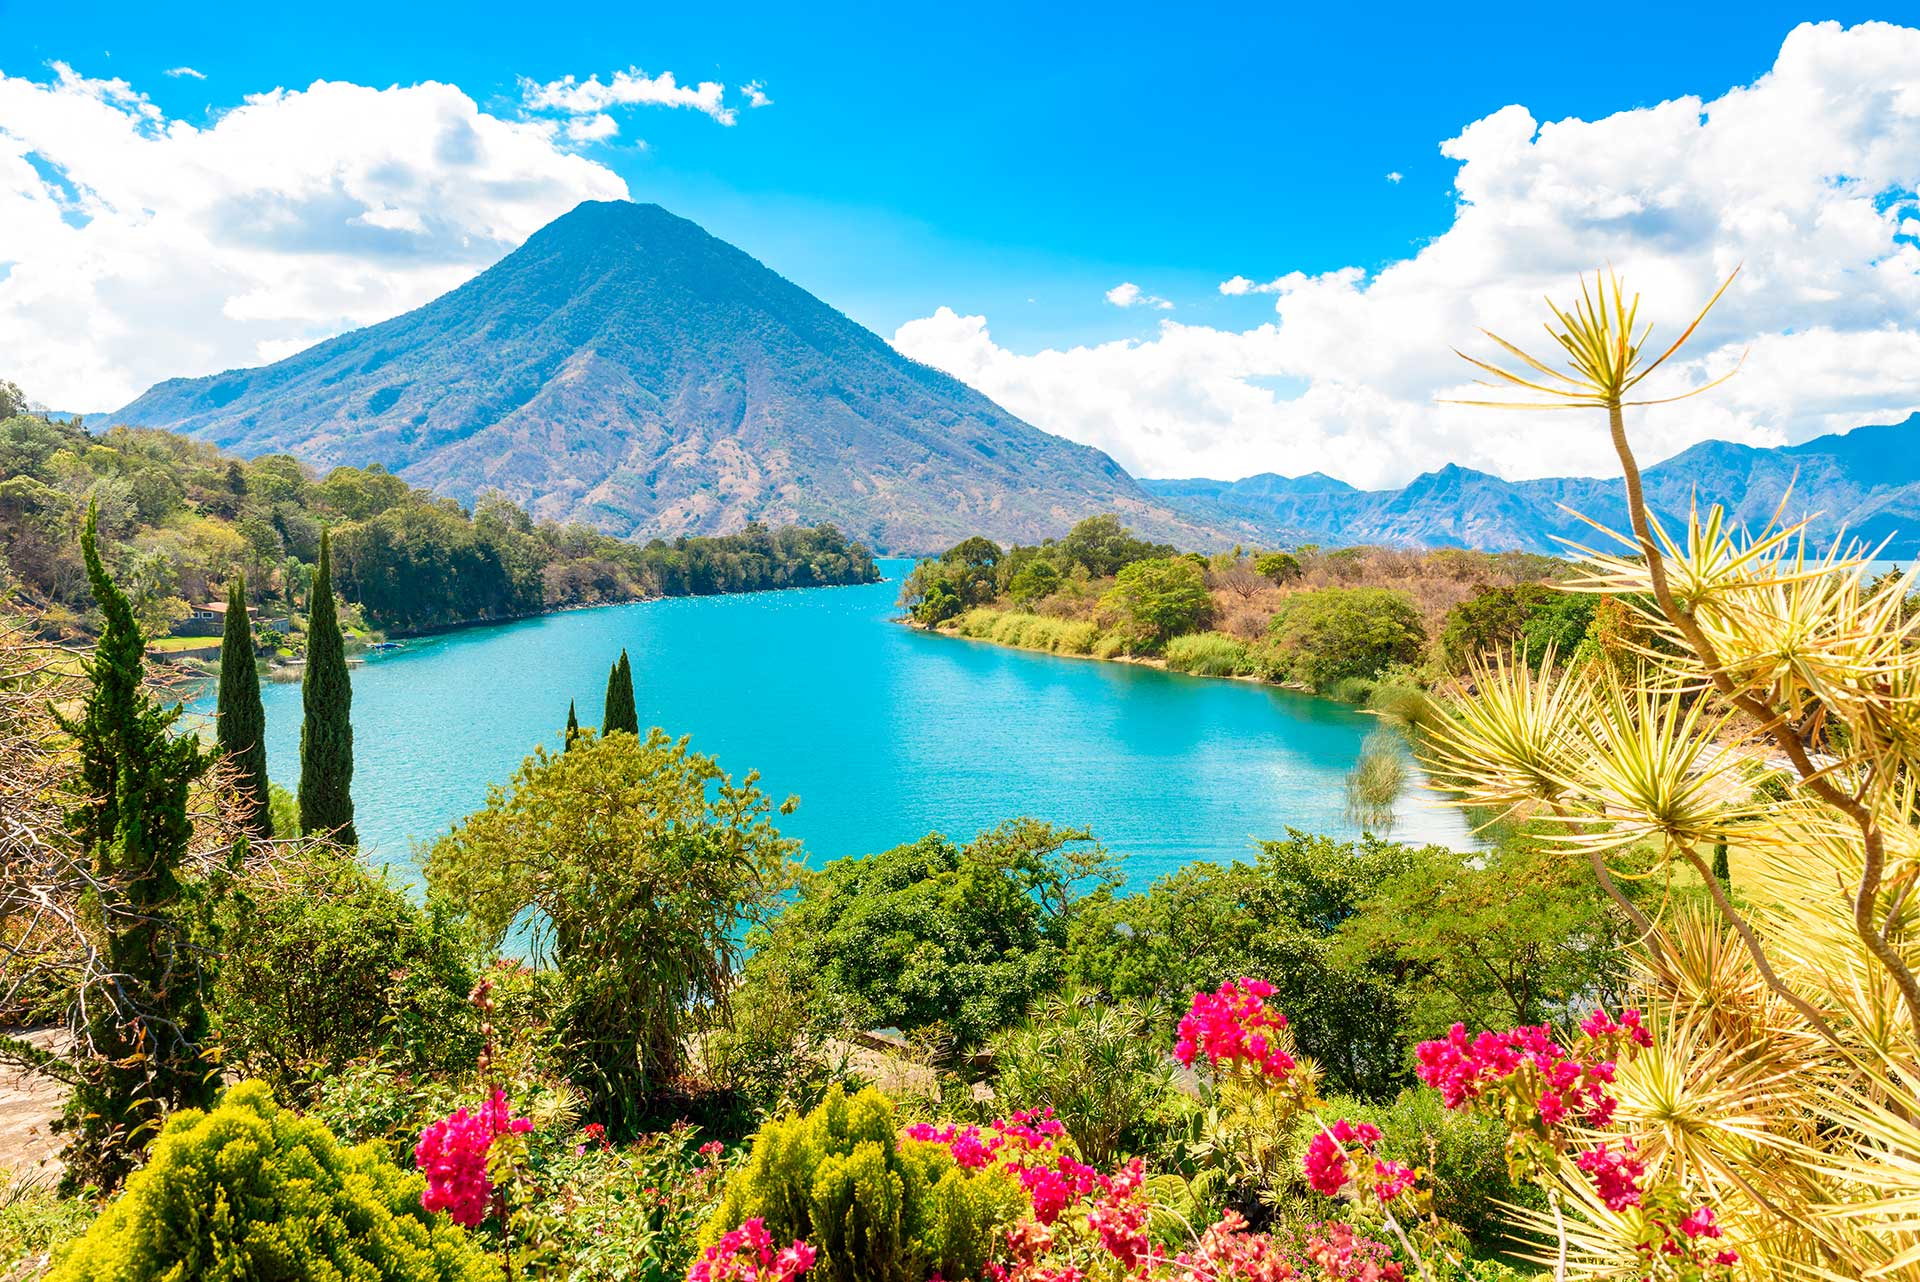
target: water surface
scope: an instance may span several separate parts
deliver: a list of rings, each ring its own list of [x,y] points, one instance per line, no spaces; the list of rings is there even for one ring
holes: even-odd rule
[[[891,581],[867,586],[652,601],[561,614],[412,641],[353,670],[357,825],[370,857],[410,869],[412,843],[432,838],[485,800],[488,783],[505,781],[536,742],[558,746],[570,698],[587,725],[598,721],[608,666],[624,645],[632,659],[640,720],[685,735],[735,776],[757,768],[767,793],[800,798],[781,830],[805,840],[809,862],[874,851],[938,830],[962,838],[1018,814],[1089,828],[1119,856],[1134,888],[1195,859],[1230,860],[1289,827],[1350,836],[1341,784],[1374,720],[1339,704],[1252,683],[1187,677],[1139,666],[1046,655],[918,632],[892,623],[897,578],[911,563],[881,562]],[[290,788],[298,782],[299,687],[272,683],[265,688],[270,775]],[[1468,843],[1462,818],[1414,789],[1401,804],[1395,838]]]

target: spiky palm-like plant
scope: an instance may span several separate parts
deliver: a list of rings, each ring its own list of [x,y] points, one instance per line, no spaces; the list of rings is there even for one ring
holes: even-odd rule
[[[1467,358],[1496,381],[1547,399],[1472,403],[1603,410],[1626,483],[1630,531],[1604,531],[1614,550],[1581,549],[1588,566],[1566,589],[1607,594],[1634,605],[1652,639],[1626,665],[1528,666],[1515,654],[1476,670],[1472,695],[1442,703],[1427,750],[1431,769],[1454,782],[1465,801],[1556,819],[1549,839],[1587,860],[1639,929],[1637,990],[1654,1046],[1618,1070],[1619,1109],[1609,1125],[1581,1132],[1589,1144],[1632,1138],[1647,1175],[1715,1208],[1743,1278],[1920,1278],[1920,839],[1920,629],[1903,608],[1915,577],[1869,581],[1861,547],[1809,551],[1803,523],[1736,531],[1716,507],[1670,532],[1648,511],[1622,410],[1698,394],[1714,383],[1657,399],[1628,399],[1696,330],[1707,311],[1650,362],[1637,305],[1611,276],[1570,309],[1551,308],[1564,371],[1491,334],[1518,367]],[[1669,1265],[1638,1247],[1647,1208],[1610,1209],[1569,1155],[1553,1181],[1570,1215],[1564,1271],[1591,1276],[1645,1276]],[[1659,852],[1654,871],[1699,881],[1711,912],[1644,915],[1617,890],[1609,858],[1632,846]],[[1708,863],[1722,842],[1736,854],[1733,894]],[[1755,768],[1785,772],[1786,789],[1756,793]]]

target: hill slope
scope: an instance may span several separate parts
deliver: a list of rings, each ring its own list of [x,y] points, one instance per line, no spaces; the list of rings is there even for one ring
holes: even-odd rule
[[[1338,544],[1361,543],[1564,551],[1563,538],[1595,547],[1598,533],[1560,507],[1564,505],[1617,530],[1626,526],[1623,484],[1615,479],[1557,478],[1510,482],[1486,473],[1450,466],[1419,476],[1402,490],[1360,491],[1322,477],[1284,478],[1265,474],[1240,481],[1146,480],[1142,487],[1187,511],[1196,520],[1255,522],[1273,539]],[[1788,447],[1760,448],[1717,441],[1705,442],[1644,470],[1648,503],[1669,523],[1683,521],[1691,503],[1725,505],[1735,520],[1756,529],[1766,523],[1791,492],[1790,517],[1812,516],[1811,532],[1828,540],[1841,529],[1874,545],[1890,539],[1886,555],[1903,559],[1920,557],[1920,413],[1899,424],[1862,427]]]
[[[1150,498],[1109,456],[1034,429],[951,376],[905,358],[872,333],[732,246],[654,205],[588,201],[548,226],[487,272],[422,308],[263,367],[160,383],[112,417],[118,422],[173,429],[249,455],[285,451],[318,464],[377,464],[464,502],[496,489],[543,519],[581,520],[622,536],[728,533],[755,519],[772,524],[834,522],[850,535],[892,552],[941,548],[973,533],[1035,541],[1097,511],[1115,511],[1147,535],[1193,546],[1241,532],[1203,529]]]

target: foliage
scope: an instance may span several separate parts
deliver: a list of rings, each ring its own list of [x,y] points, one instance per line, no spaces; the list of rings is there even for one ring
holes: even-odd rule
[[[1363,741],[1359,757],[1345,777],[1346,809],[1349,820],[1364,831],[1388,835],[1395,821],[1395,807],[1406,787],[1408,772],[1403,751],[1404,739],[1395,730],[1383,727],[1369,733]]]
[[[1387,877],[1412,863],[1413,849],[1370,837],[1354,844],[1292,831],[1284,841],[1263,843],[1256,863],[1196,863],[1170,874],[1139,895],[1094,894],[1078,909],[1071,924],[1066,968],[1073,981],[1117,997],[1171,1003],[1240,975],[1260,975],[1274,984],[1277,1005],[1290,1013],[1299,1047],[1318,1061],[1338,1089],[1369,1096],[1390,1096],[1406,1079],[1406,1036],[1393,968],[1386,961],[1354,956],[1340,946],[1340,932]]]
[[[329,535],[322,529],[309,608],[307,658],[301,681],[303,713],[300,741],[301,776],[298,796],[302,834],[325,837],[348,847],[357,845],[351,790],[353,764],[352,692],[331,580]]]
[[[1201,568],[1185,558],[1155,558],[1128,563],[1118,572],[1113,586],[1102,599],[1102,606],[1117,614],[1119,630],[1136,646],[1156,653],[1174,636],[1201,628],[1212,616],[1213,606]]]
[[[1030,1002],[1058,982],[1062,961],[1059,944],[1080,883],[1112,877],[1111,860],[1087,833],[1029,820],[1009,821],[962,847],[938,834],[870,856],[836,860],[801,880],[799,897],[767,931],[755,935],[745,983],[751,988],[777,968],[808,990],[807,1002],[822,1027],[893,1028],[963,1048],[973,1048],[1021,1017]]]
[[[873,1088],[849,1097],[836,1085],[813,1113],[768,1123],[755,1136],[747,1163],[729,1179],[720,1206],[699,1236],[704,1247],[749,1219],[760,1218],[775,1241],[804,1240],[820,1254],[814,1275],[825,1282],[919,1282],[929,1276],[967,1278],[980,1276],[1000,1225],[1012,1221],[1025,1200],[1018,1185],[999,1171],[965,1169],[941,1144],[900,1139],[891,1101]]]
[[[422,912],[403,891],[364,869],[353,854],[314,844],[276,862],[272,876],[241,883],[222,908],[228,946],[215,992],[221,1039],[228,1061],[250,1076],[261,1077],[283,1098],[302,1096],[315,1073],[337,1071],[347,1060],[374,1053],[413,1071],[471,1065],[479,1043],[466,1001],[474,977],[466,961],[467,941],[441,911]]]
[[[1269,626],[1274,642],[1287,656],[1290,676],[1318,688],[1346,678],[1372,679],[1392,665],[1417,661],[1426,635],[1418,612],[1407,594],[1389,589],[1331,587],[1294,594],[1281,603]]]
[[[535,955],[556,967],[566,991],[558,1026],[571,1072],[607,1125],[624,1130],[638,1116],[649,1093],[671,1086],[682,1073],[686,1036],[722,1016],[738,953],[737,931],[763,913],[785,884],[794,843],[779,836],[753,774],[736,784],[713,761],[655,729],[642,738],[584,732],[569,752],[535,751],[507,787],[492,787],[487,806],[465,819],[427,851],[426,874],[433,893],[463,906],[496,945],[527,909],[537,910],[526,938]]]
[[[360,603],[373,627],[412,633],[478,620],[511,618],[567,606],[659,595],[689,595],[877,580],[871,554],[830,526],[773,530],[753,523],[736,535],[634,544],[579,525],[533,524],[518,507],[490,495],[471,512],[374,467],[337,467],[320,478],[284,454],[240,460],[176,433],[124,428],[92,433],[80,425],[20,412],[0,417],[0,555],[40,611],[82,608],[89,596],[75,534],[88,502],[100,505],[103,555],[153,622],[171,621],[191,602],[208,600],[243,571],[255,604],[277,601],[283,614],[304,597],[323,523],[332,530],[335,584],[344,600]]]
[[[202,957],[192,938],[202,912],[183,874],[192,833],[187,793],[213,762],[194,737],[169,733],[181,709],[163,707],[143,684],[144,640],[127,599],[107,575],[97,548],[97,513],[90,511],[82,536],[82,553],[107,626],[86,668],[90,686],[78,718],[59,722],[74,739],[80,765],[68,822],[89,863],[83,915],[95,922],[104,955],[74,995],[86,1066],[63,1111],[68,1181],[117,1186],[165,1113],[211,1099],[215,1071],[206,1051],[208,1029]]]
[[[1282,551],[1275,551],[1260,555],[1255,559],[1254,566],[1257,572],[1277,584],[1283,585],[1303,578],[1304,571],[1297,557],[1290,553]]]
[[[1083,1160],[1105,1166],[1127,1151],[1141,1152],[1147,1141],[1145,1127],[1172,1087],[1162,1041],[1165,1014],[1157,1005],[1110,1001],[1070,991],[1041,998],[1023,1023],[1000,1037],[994,1044],[995,1098],[1010,1110],[1048,1110],[1060,1120]]]
[[[1086,518],[1074,525],[1058,545],[1061,558],[1068,564],[1083,567],[1092,577],[1101,578],[1116,576],[1129,565],[1145,560],[1171,558],[1174,550],[1170,546],[1153,544],[1138,538],[1113,514],[1101,514]]]
[[[623,1149],[608,1145],[603,1136],[583,1135],[581,1141],[548,1160],[541,1171],[543,1185],[550,1191],[538,1210],[565,1251],[563,1278],[576,1282],[683,1282],[696,1256],[700,1229],[715,1213],[724,1181],[718,1144],[702,1143],[693,1127],[682,1123]]]
[[[1236,676],[1252,673],[1255,665],[1248,646],[1236,638],[1215,632],[1204,632],[1173,637],[1167,644],[1165,654],[1167,665],[1172,670],[1204,676]]]
[[[266,726],[243,576],[237,574],[229,585],[216,708],[216,734],[223,761],[240,796],[247,827],[256,837],[272,837],[269,785],[265,740]]]
[[[1448,612],[1437,640],[1442,656],[1453,671],[1460,671],[1492,650],[1517,648],[1528,661],[1537,663],[1550,653],[1571,659],[1588,637],[1600,597],[1555,592],[1551,587],[1536,582],[1486,587]]]
[[[1085,654],[1091,652],[1100,636],[1099,627],[1091,622],[1061,619],[1014,611],[1001,611],[983,607],[965,612],[954,622],[952,630],[960,636],[993,641],[1000,644],[1064,654]]]
[[[60,1197],[50,1182],[32,1177],[17,1177],[0,1167],[0,1277],[19,1282],[43,1276],[52,1258],[67,1242],[83,1234],[98,1212],[89,1199]]]
[[[188,1277],[206,1279],[360,1277],[406,1282],[433,1279],[491,1282],[499,1272],[460,1229],[420,1208],[421,1179],[404,1173],[374,1147],[344,1148],[319,1124],[276,1106],[263,1084],[246,1082],[229,1090],[213,1111],[184,1110],[168,1120],[149,1162],[56,1268],[55,1282],[134,1282]]]

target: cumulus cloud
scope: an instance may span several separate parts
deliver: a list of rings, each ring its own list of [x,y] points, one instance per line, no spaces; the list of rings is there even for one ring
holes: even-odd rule
[[[570,75],[544,84],[525,79],[522,83],[523,102],[532,111],[552,111],[580,117],[601,112],[611,107],[640,105],[690,109],[706,114],[725,127],[737,123],[737,111],[725,103],[725,85],[707,80],[694,85],[681,85],[670,70],[651,77],[637,67],[615,72],[604,82],[592,74],[583,82]]]
[[[1324,470],[1364,485],[1393,485],[1450,460],[1513,477],[1612,470],[1607,441],[1588,416],[1473,410],[1436,401],[1480,392],[1450,346],[1484,350],[1479,327],[1537,343],[1543,293],[1565,301],[1581,273],[1610,262],[1646,298],[1642,314],[1672,336],[1737,264],[1745,268],[1685,355],[1657,376],[1668,393],[1700,384],[1752,350],[1740,375],[1708,396],[1640,412],[1632,429],[1650,459],[1710,437],[1773,445],[1920,410],[1920,45],[1920,31],[1887,24],[1799,26],[1764,75],[1713,100],[1686,97],[1597,119],[1542,123],[1517,104],[1473,122],[1439,147],[1457,165],[1454,221],[1412,256],[1372,271],[1360,269],[1234,275],[1219,286],[1223,296],[1273,295],[1274,317],[1244,332],[1164,322],[1155,338],[1020,355],[996,344],[985,319],[942,309],[895,334],[901,351],[959,374],[1040,426],[1111,451],[1124,465],[1152,476]]]
[[[274,360],[333,334],[395,315],[454,287],[583,199],[624,199],[626,184],[609,169],[567,152],[555,122],[506,120],[487,114],[455,86],[433,83],[383,89],[333,82],[256,94],[202,126],[170,118],[126,81],[91,79],[57,63],[46,82],[0,75],[0,335],[5,376],[56,408],[93,411],[122,405],[154,381]]]
[[[760,108],[772,105],[773,101],[765,92],[763,82],[755,80],[738,87],[741,94],[745,97],[750,108]]]
[[[1398,171],[1390,171],[1384,176],[1389,183],[1395,184],[1402,183],[1404,175]]]
[[[165,70],[163,74],[172,78],[190,78],[196,80],[206,80],[205,74],[190,66],[179,66]]]
[[[1106,301],[1116,307],[1129,308],[1136,306],[1144,306],[1159,310],[1173,310],[1174,304],[1164,298],[1144,293],[1139,286],[1131,282],[1124,282],[1104,292]]]

